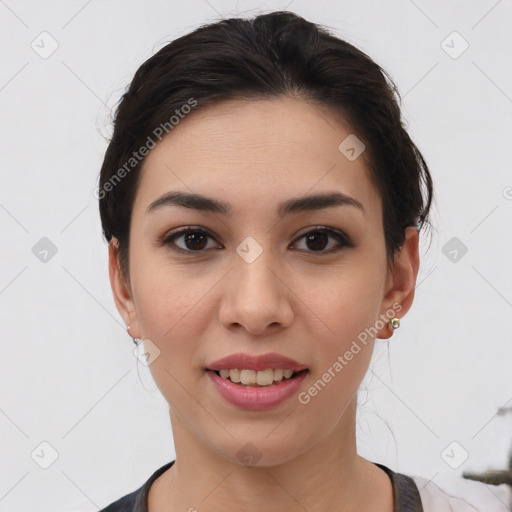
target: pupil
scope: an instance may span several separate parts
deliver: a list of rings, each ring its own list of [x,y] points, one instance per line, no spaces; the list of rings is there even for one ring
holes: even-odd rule
[[[190,249],[195,250],[204,248],[205,244],[205,238],[204,234],[198,233],[190,233],[185,235],[185,243],[188,249]],[[201,245],[201,237],[203,240]]]
[[[320,250],[325,248],[326,244],[328,238],[326,233],[319,232],[319,233],[310,234],[307,238],[306,241],[307,239],[308,248],[315,250]],[[322,241],[319,242],[318,237],[322,238]],[[313,246],[311,246],[310,242],[313,242]],[[321,242],[323,241],[324,243]]]

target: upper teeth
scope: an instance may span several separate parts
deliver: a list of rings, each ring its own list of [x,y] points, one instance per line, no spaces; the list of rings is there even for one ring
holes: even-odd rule
[[[292,369],[268,369],[261,371],[257,371],[245,369],[223,369],[219,371],[222,378],[229,378],[232,382],[247,385],[252,385],[256,384],[263,386],[271,385],[275,381],[280,381],[284,378],[290,378],[294,372]]]

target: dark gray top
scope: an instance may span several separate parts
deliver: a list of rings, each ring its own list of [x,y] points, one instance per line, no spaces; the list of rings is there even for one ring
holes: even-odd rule
[[[411,477],[398,473],[394,472],[382,464],[374,463],[376,465],[388,474],[391,480],[393,488],[394,504],[393,512],[424,512],[418,489],[414,481]],[[150,486],[157,478],[173,465],[175,461],[171,461],[163,466],[153,473],[147,481],[138,489],[122,497],[101,510],[100,512],[148,512],[147,502]]]

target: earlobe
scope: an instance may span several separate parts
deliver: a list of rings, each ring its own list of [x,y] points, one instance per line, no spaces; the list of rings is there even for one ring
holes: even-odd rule
[[[395,252],[394,261],[394,267],[390,272],[389,284],[382,305],[382,314],[386,315],[388,311],[395,310],[396,312],[395,317],[399,319],[405,315],[412,305],[415,293],[416,281],[419,268],[419,245],[418,230],[415,226],[409,226],[405,232],[405,240],[401,248]],[[388,318],[386,325],[378,334],[378,338],[385,339],[390,338],[393,334],[394,329],[391,323],[392,318]]]
[[[130,331],[135,337],[140,337],[138,322],[131,291],[120,269],[119,259],[118,242],[117,238],[112,238],[108,245],[109,257],[109,275],[111,287],[115,304],[118,311],[123,318],[126,325],[130,327]]]

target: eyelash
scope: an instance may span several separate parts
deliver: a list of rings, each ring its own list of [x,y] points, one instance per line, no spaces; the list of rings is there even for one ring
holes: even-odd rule
[[[204,252],[209,249],[191,250],[183,249],[175,245],[175,240],[187,234],[204,234],[215,240],[215,238],[205,228],[196,228],[186,227],[163,237],[157,241],[162,246],[169,246],[174,245],[170,248],[179,253],[187,254]],[[340,251],[343,247],[352,248],[356,245],[342,232],[322,226],[319,226],[303,234],[296,239],[295,243],[309,235],[319,233],[325,233],[329,236],[336,239],[342,247],[334,249],[315,251],[305,251],[312,254],[329,254]]]

